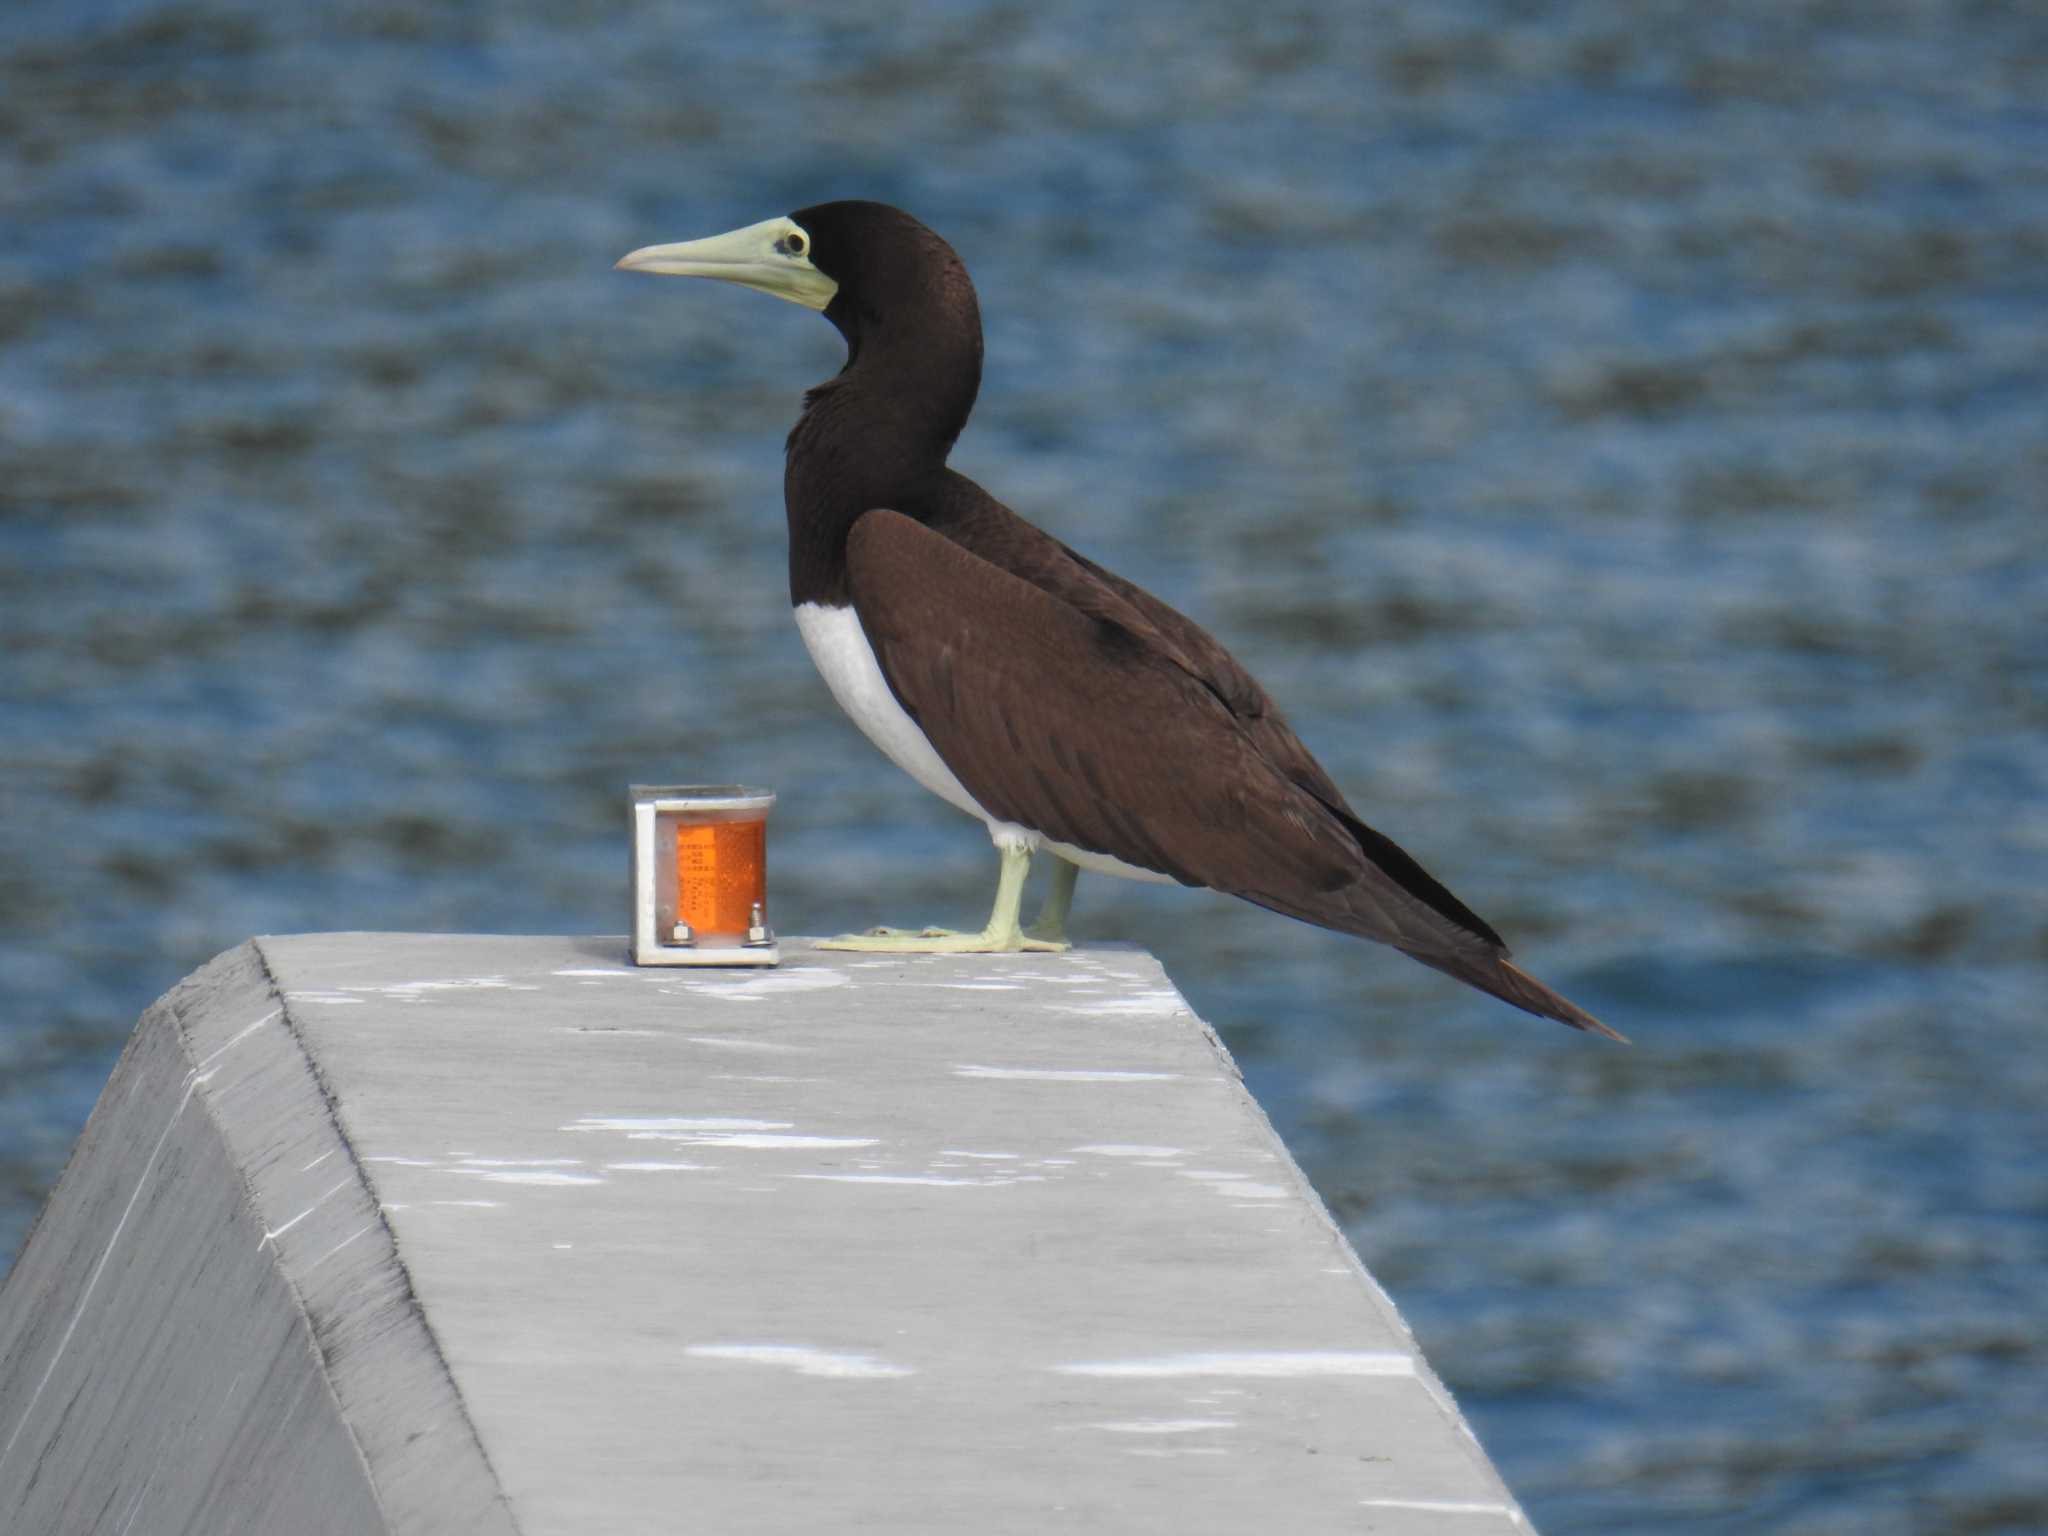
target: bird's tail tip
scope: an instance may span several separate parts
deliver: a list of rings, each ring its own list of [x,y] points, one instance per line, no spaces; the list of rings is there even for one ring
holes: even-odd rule
[[[1608,1026],[1557,992],[1502,957],[1496,963],[1500,977],[1507,985],[1497,989],[1488,986],[1505,1000],[1533,1014],[1554,1019],[1576,1029],[1601,1036],[1622,1044],[1632,1043],[1627,1036]]]
[[[1499,951],[1478,955],[1468,951],[1451,956],[1407,950],[1413,958],[1535,1016],[1552,1019],[1586,1033],[1595,1034],[1625,1045],[1629,1039],[1512,963]]]

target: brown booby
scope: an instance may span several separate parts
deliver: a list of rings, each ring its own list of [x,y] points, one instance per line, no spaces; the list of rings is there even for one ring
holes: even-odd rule
[[[1531,1013],[1619,1039],[1613,1030],[1512,964],[1502,938],[1395,843],[1360,820],[1254,679],[1206,631],[1168,605],[1037,529],[945,462],[979,393],[984,344],[975,289],[954,249],[913,217],[879,202],[830,202],[706,239],[637,249],[616,264],[623,270],[724,279],[821,311],[847,341],[847,364],[809,393],[787,444],[785,482],[791,602],[803,641],[836,700],[885,754],[931,792],[985,823],[1002,859],[995,908],[981,933],[881,929],[828,941],[832,947],[913,952],[1058,949],[1077,869],[1212,888],[1316,925],[1378,941]],[[1045,911],[1027,932],[1018,915],[1032,852],[1043,847],[1057,860]]]

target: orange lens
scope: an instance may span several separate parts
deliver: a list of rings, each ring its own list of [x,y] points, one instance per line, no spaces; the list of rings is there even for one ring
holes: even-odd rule
[[[765,819],[704,824],[679,821],[676,827],[677,918],[699,934],[744,936],[750,927],[754,906],[761,905],[765,914]]]

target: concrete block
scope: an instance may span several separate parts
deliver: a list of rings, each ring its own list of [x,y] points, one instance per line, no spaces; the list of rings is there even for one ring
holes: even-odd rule
[[[798,939],[777,972],[635,971],[617,939],[342,934],[254,940],[198,973],[147,1012],[0,1297],[0,1529],[15,1532],[561,1533],[1034,1532],[1509,1532],[1527,1525],[1388,1300],[1356,1260],[1244,1089],[1226,1052],[1142,951],[1092,947],[1061,956],[874,957],[817,951]]]

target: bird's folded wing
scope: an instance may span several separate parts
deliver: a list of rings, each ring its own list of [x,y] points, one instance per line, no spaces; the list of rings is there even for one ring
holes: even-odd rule
[[[1139,586],[1092,561],[992,500],[944,531],[951,539],[1089,616],[1106,619],[1126,629],[1211,691],[1240,723],[1271,766],[1343,815],[1349,809],[1340,791],[1291,730],[1278,708],[1248,671],[1202,627]]]
[[[1392,872],[1370,857],[1345,818],[1269,762],[1245,726],[1210,688],[1120,624],[1087,613],[903,515],[880,509],[863,514],[850,531],[846,559],[857,614],[892,692],[960,781],[988,812],[1068,844],[1235,895],[1312,922],[1409,948],[1446,953],[1498,947],[1412,883],[1408,869],[1441,892],[1404,854]]]

